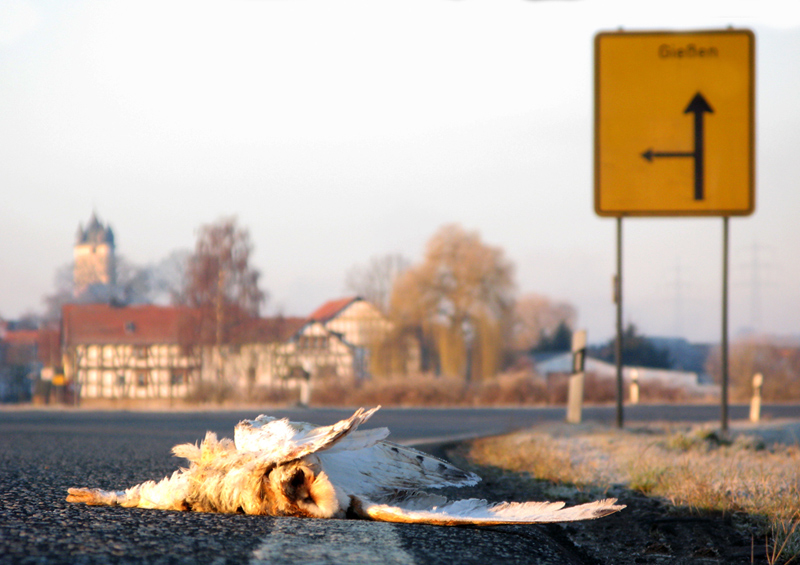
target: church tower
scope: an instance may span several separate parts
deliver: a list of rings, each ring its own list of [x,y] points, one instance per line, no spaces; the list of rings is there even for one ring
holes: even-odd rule
[[[84,229],[83,224],[79,225],[74,250],[74,297],[89,297],[105,301],[112,296],[116,281],[115,248],[113,231],[110,226],[105,226],[98,220],[97,215],[93,212],[88,225]]]

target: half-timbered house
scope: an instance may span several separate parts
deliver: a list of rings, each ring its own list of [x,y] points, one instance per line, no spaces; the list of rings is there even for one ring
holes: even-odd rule
[[[231,342],[222,346],[217,350],[216,346],[208,347],[204,352],[203,379],[212,380],[217,378],[217,371],[221,371],[220,379],[236,385],[242,392],[251,393],[256,387],[277,388],[283,387],[286,375],[285,364],[281,351],[283,347],[305,324],[306,318],[277,316],[279,317],[253,318],[232,329]]]
[[[197,325],[197,311],[183,307],[164,307],[151,305],[118,307],[102,304],[67,304],[62,309],[62,341],[65,377],[75,385],[81,398],[129,398],[142,399],[163,398],[168,399],[185,397],[194,381],[198,378],[202,361],[199,349],[193,345],[193,332]]]
[[[300,370],[319,380],[333,379],[344,380],[361,380],[369,377],[371,358],[390,333],[393,325],[375,306],[359,297],[347,297],[327,302],[314,311],[293,338],[283,345],[278,352],[281,374],[286,375],[296,374]]]

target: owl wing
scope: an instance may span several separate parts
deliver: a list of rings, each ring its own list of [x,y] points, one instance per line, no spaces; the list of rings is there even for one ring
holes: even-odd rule
[[[355,433],[359,425],[367,421],[380,407],[376,407],[369,410],[359,409],[350,417],[329,426],[316,427],[305,422],[290,422],[286,419],[277,419],[262,415],[253,420],[245,420],[236,425],[234,432],[234,443],[238,451],[259,453],[260,459],[276,464],[301,458],[307,455],[332,448],[338,443],[342,442],[350,435],[350,442],[355,446],[372,444],[388,435],[388,430],[384,428],[363,433]]]
[[[368,420],[380,407],[368,410],[360,409],[349,418],[329,426],[319,427],[303,422],[291,422],[262,415],[255,419],[242,421],[235,428],[235,443],[237,451],[257,453],[260,460],[272,465],[297,459],[315,453],[332,484],[347,495],[358,494],[374,498],[401,491],[411,491],[423,488],[440,488],[450,486],[466,486],[475,484],[481,479],[476,475],[465,472],[446,462],[411,448],[384,441],[390,431],[385,428],[358,430],[358,426]]]
[[[378,503],[363,497],[353,497],[353,508],[360,516],[378,521],[406,523],[419,523],[444,526],[467,525],[490,525],[546,523],[588,520],[603,517],[625,508],[625,505],[616,505],[617,499],[607,499],[565,508],[564,502],[512,502],[490,503],[484,500],[471,499],[443,502],[443,498],[421,493],[417,496],[400,498],[384,503]]]
[[[329,450],[317,454],[324,471],[335,486],[350,495],[364,495],[373,501],[388,495],[396,496],[402,493],[408,493],[427,488],[461,487],[475,485],[482,479],[473,473],[464,471],[445,461],[412,448],[386,441],[378,441],[371,446],[347,450],[348,445],[344,442]]]

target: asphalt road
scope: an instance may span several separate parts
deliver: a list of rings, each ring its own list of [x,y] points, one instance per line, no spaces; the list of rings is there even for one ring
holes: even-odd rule
[[[159,479],[173,472],[181,462],[170,455],[170,448],[177,443],[198,441],[208,429],[231,438],[234,423],[254,413],[226,411],[164,413],[39,410],[0,410],[0,563],[378,563],[560,563],[580,563],[567,547],[551,536],[553,529],[542,526],[444,528],[344,520],[317,520],[204,514],[75,505],[64,502],[67,487],[80,486],[122,489],[149,479]],[[563,420],[564,409],[416,409],[380,410],[369,424],[390,427],[393,441],[419,445],[513,430],[548,420]],[[626,421],[649,419],[707,421],[719,418],[717,407],[634,407],[626,412]],[[276,410],[273,414],[326,424],[349,414],[348,410]],[[800,416],[800,406],[766,406],[763,413],[774,418]],[[585,419],[614,422],[614,407],[586,408]],[[732,407],[732,418],[744,418],[747,407]]]

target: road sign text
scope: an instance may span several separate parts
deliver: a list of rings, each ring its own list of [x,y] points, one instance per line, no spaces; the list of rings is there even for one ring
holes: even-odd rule
[[[661,44],[658,49],[658,55],[662,58],[675,57],[679,58],[686,57],[718,57],[719,53],[718,48],[714,46],[698,46],[693,43],[683,46],[677,46],[673,44]]]

